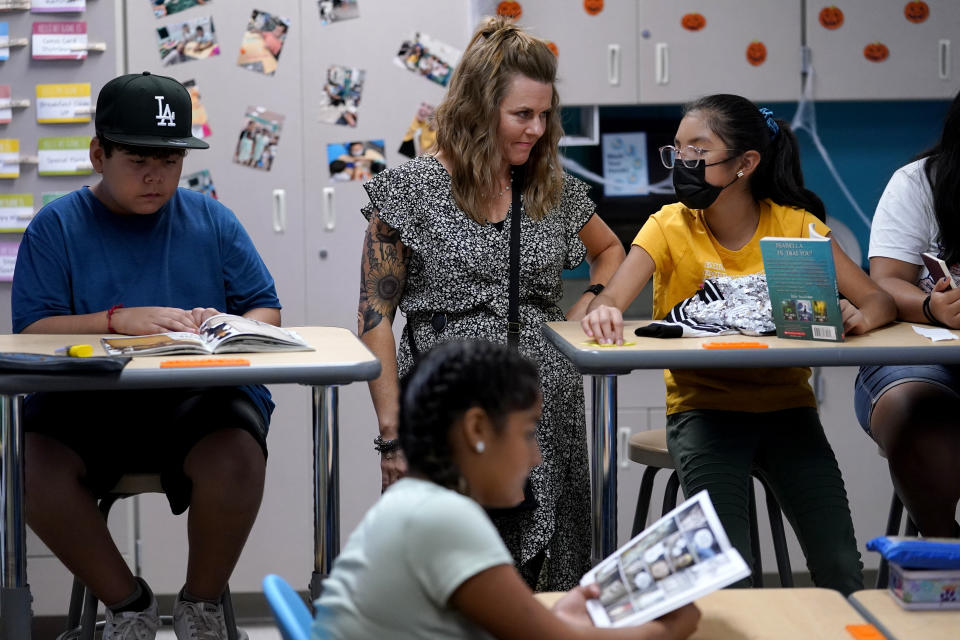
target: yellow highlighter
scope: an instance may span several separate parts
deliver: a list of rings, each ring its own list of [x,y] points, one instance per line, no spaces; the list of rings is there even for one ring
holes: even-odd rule
[[[93,354],[93,349],[92,345],[86,344],[75,344],[56,349],[55,353],[58,355],[64,355],[74,357],[91,357]]]

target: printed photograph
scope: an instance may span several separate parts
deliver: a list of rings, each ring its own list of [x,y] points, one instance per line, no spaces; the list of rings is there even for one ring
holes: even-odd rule
[[[332,65],[328,69],[323,93],[320,106],[319,122],[355,127],[357,123],[357,112],[363,89],[365,71],[357,68],[336,65]]]
[[[812,305],[811,300],[796,300],[796,310],[799,321],[809,322],[813,320]]]
[[[319,17],[322,25],[327,25],[336,22],[359,17],[358,5],[357,0],[318,0]]]
[[[426,102],[422,102],[404,136],[398,151],[402,155],[413,158],[423,154],[434,146],[436,139],[436,130],[433,118],[435,110],[434,106]]]
[[[276,149],[285,116],[259,107],[247,107],[244,123],[239,136],[233,159],[235,163],[266,171],[270,170],[276,154]]]
[[[219,55],[219,46],[217,42],[212,17],[206,16],[157,28],[158,48],[163,66],[168,66],[194,60],[204,59],[213,56]]]
[[[417,74],[442,86],[446,87],[462,52],[425,34],[417,32],[402,42],[394,59],[395,64],[409,71]]]
[[[150,0],[155,17],[159,18],[179,12],[197,6],[208,5],[212,0]]]
[[[386,168],[386,161],[384,153],[384,140],[355,141],[344,143],[327,145],[327,149],[330,177],[332,181],[339,182],[368,180]]]
[[[268,75],[272,75],[277,71],[278,60],[291,25],[290,19],[262,11],[253,10],[242,39],[237,65],[243,68]]]
[[[827,321],[827,303],[823,300],[814,300],[812,304],[814,320],[815,322],[822,323]]]
[[[190,174],[182,175],[178,186],[205,194],[217,200],[217,197],[214,184],[209,170],[204,169]]]
[[[781,304],[781,308],[784,320],[794,321],[797,320],[797,312],[796,301],[791,299],[784,299]]]
[[[201,99],[199,88],[195,80],[191,79],[183,82],[184,87],[186,87],[191,97],[192,107],[192,136],[202,139],[209,137],[212,132],[208,122],[207,114]]]

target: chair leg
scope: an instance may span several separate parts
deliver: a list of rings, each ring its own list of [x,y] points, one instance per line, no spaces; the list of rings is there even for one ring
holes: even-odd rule
[[[73,582],[70,602],[67,620],[67,630],[76,629],[80,624],[85,593],[85,586],[78,578],[74,577]]]
[[[225,624],[227,631],[227,640],[238,640],[238,632],[229,586],[226,586],[221,597],[221,605],[224,616]]]
[[[662,469],[658,467],[648,466],[645,469],[638,494],[632,530],[631,537],[638,535],[645,527],[652,494],[655,476]]]
[[[677,499],[680,489],[680,482],[675,469],[671,474],[668,480],[665,491],[663,503],[662,514],[664,516],[676,507]]]
[[[911,517],[908,512],[907,517],[907,523],[906,521],[904,536],[911,536],[915,537],[918,536],[918,528],[912,517]]]
[[[894,490],[884,535],[891,536],[899,535],[903,511],[903,504]],[[881,556],[880,562],[878,568],[877,580],[875,586],[878,589],[887,589],[889,578],[889,568],[886,560]],[[909,524],[913,520],[908,518],[908,530]]]
[[[757,479],[761,482],[765,493],[765,501],[768,513],[781,587],[790,588],[794,586],[792,571],[787,544],[781,508],[772,490],[766,481],[758,475]]]
[[[752,579],[754,588],[761,588],[763,584],[762,562],[761,553],[759,542],[759,533],[754,486],[752,477],[748,477],[748,504],[750,535],[751,553],[753,557]]]

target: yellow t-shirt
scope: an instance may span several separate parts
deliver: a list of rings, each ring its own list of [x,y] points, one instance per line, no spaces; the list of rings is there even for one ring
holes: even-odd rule
[[[679,302],[694,295],[704,279],[720,276],[742,276],[764,271],[759,241],[764,236],[808,237],[809,222],[814,222],[816,231],[825,236],[830,229],[807,211],[779,205],[769,200],[763,200],[757,229],[750,241],[738,251],[732,251],[719,244],[705,223],[702,210],[692,210],[679,203],[666,206],[647,220],[632,243],[648,252],[655,262],[656,270],[653,277],[653,318],[661,319]],[[799,407],[816,407],[816,401],[808,381],[810,369],[794,367],[771,369],[707,369],[665,370],[667,414],[696,409],[704,409],[764,412]]]

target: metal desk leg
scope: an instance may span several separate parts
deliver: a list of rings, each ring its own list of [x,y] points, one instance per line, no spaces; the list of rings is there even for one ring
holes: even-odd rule
[[[0,445],[2,449],[2,459],[0,463],[0,505],[3,521],[0,531],[0,614],[0,640],[29,640],[31,633],[31,595],[27,584],[26,561],[26,530],[24,514],[24,495],[23,434],[21,429],[22,395],[0,395]]]
[[[314,542],[315,564],[310,583],[311,601],[319,597],[322,589],[322,580],[329,574],[334,558],[339,554],[339,446],[338,423],[338,386],[314,386],[312,390],[313,410],[314,478]]]
[[[617,549],[617,542],[617,377],[613,375],[593,375],[592,380],[592,430],[593,442],[591,466],[592,474],[592,506],[593,532],[592,563],[596,564]]]

